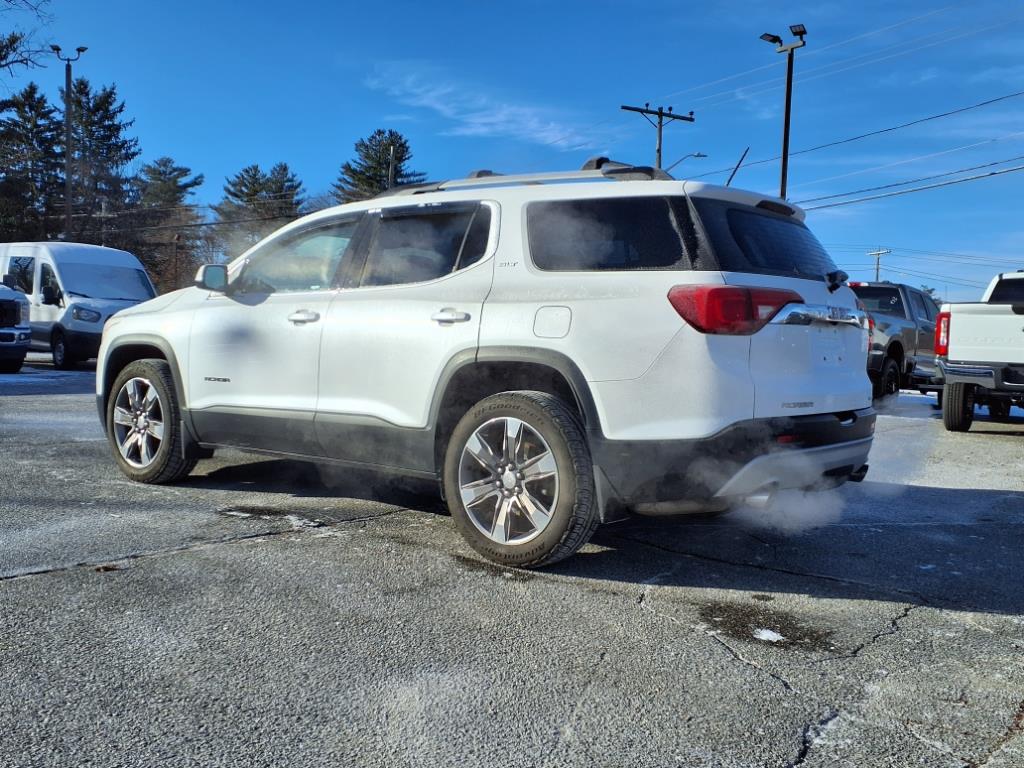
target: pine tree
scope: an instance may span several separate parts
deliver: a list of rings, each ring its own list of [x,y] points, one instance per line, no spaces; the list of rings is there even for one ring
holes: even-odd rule
[[[60,227],[58,207],[62,186],[62,153],[59,147],[60,122],[56,118],[57,111],[48,102],[35,83],[31,83],[0,106],[5,116],[0,121],[0,228],[0,236],[13,240],[45,240]]]
[[[268,172],[263,171],[258,164],[249,165],[225,181],[223,201],[213,207],[220,223],[217,236],[223,250],[230,257],[234,257],[276,229],[298,216],[303,202],[301,182],[285,163],[278,163]]]
[[[72,125],[73,239],[83,242],[98,242],[130,249],[131,238],[118,237],[122,230],[106,222],[136,202],[132,193],[135,189],[127,172],[130,165],[141,153],[138,140],[125,135],[135,121],[123,119],[125,104],[117,100],[116,85],[106,86],[94,91],[86,78],[77,78],[72,85],[72,107],[74,118]],[[111,227],[113,236],[107,238],[107,230]]]
[[[394,130],[376,129],[370,137],[357,141],[355,145],[356,158],[352,161],[343,163],[338,178],[332,189],[337,200],[342,203],[368,199],[389,188],[389,175],[392,147],[394,152],[394,185],[400,185],[420,183],[425,179],[425,174],[409,170],[407,165],[413,157],[408,142],[402,134]]]
[[[188,196],[192,194],[194,189],[202,185],[205,177],[201,174],[188,178],[192,172],[190,168],[176,164],[172,158],[164,156],[142,166],[137,181],[139,201],[142,208],[168,208],[184,204]]]

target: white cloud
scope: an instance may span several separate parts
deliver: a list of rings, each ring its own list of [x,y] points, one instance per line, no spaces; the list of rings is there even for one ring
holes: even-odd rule
[[[385,93],[403,105],[432,111],[452,124],[444,133],[448,135],[483,137],[507,137],[564,150],[597,149],[603,142],[591,133],[557,120],[552,109],[532,104],[512,102],[478,90],[453,78],[442,70],[429,64],[412,62],[393,62],[379,67],[365,82],[369,88]]]

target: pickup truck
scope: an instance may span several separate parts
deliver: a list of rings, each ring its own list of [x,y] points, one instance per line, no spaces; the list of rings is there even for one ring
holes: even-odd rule
[[[935,348],[938,364],[944,377],[943,420],[948,431],[967,431],[973,422],[975,405],[986,406],[993,421],[1008,421],[1011,405],[1024,406],[1024,272],[999,274],[990,282],[981,302],[944,304],[938,316],[935,337]]]
[[[935,323],[940,308],[926,292],[907,285],[883,281],[879,282],[849,282],[850,286],[869,314],[872,325],[871,345],[868,358],[868,373],[873,385],[873,394],[876,399],[897,393],[900,388],[919,389],[922,393],[943,390],[935,360],[934,345]]]

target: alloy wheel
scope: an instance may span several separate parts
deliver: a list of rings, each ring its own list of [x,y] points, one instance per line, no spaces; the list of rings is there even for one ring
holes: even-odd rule
[[[140,469],[148,467],[154,460],[164,438],[164,413],[159,394],[151,381],[137,376],[125,382],[116,396],[113,409],[113,432],[121,457],[131,466]]]
[[[537,430],[522,420],[512,417],[499,417],[485,422],[474,431],[463,448],[459,468],[459,487],[462,503],[473,525],[495,543],[506,545],[524,544],[541,534],[550,522],[558,497],[558,473],[554,455],[548,444]]]

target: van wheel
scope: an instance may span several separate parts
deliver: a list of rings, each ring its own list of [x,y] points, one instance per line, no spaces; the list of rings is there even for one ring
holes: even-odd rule
[[[63,332],[59,330],[54,332],[51,342],[52,355],[54,367],[61,370],[69,370],[74,369],[78,361],[71,356],[69,352],[67,343]]]
[[[157,359],[146,359],[133,362],[124,368],[115,380],[110,392],[106,413],[106,427],[115,459],[123,474],[135,481],[150,484],[170,483],[185,476],[194,468],[197,459],[183,457],[183,437],[179,409],[170,367],[166,361]]]
[[[873,396],[876,400],[889,397],[898,394],[900,387],[900,373],[898,364],[891,357],[885,357],[881,370],[877,378],[873,383]]]
[[[942,410],[944,426],[949,431],[965,432],[970,429],[974,416],[974,386],[961,383],[954,383],[945,385]]]
[[[987,406],[990,418],[994,421],[1001,422],[1008,422],[1010,419],[1010,412],[1011,404],[1004,400],[990,400]]]
[[[599,522],[594,485],[593,466],[583,429],[575,413],[560,398],[534,390],[499,393],[479,402],[463,416],[454,429],[446,450],[443,481],[447,503],[460,532],[474,550],[497,564],[519,567],[540,567],[569,557],[588,541]]]

